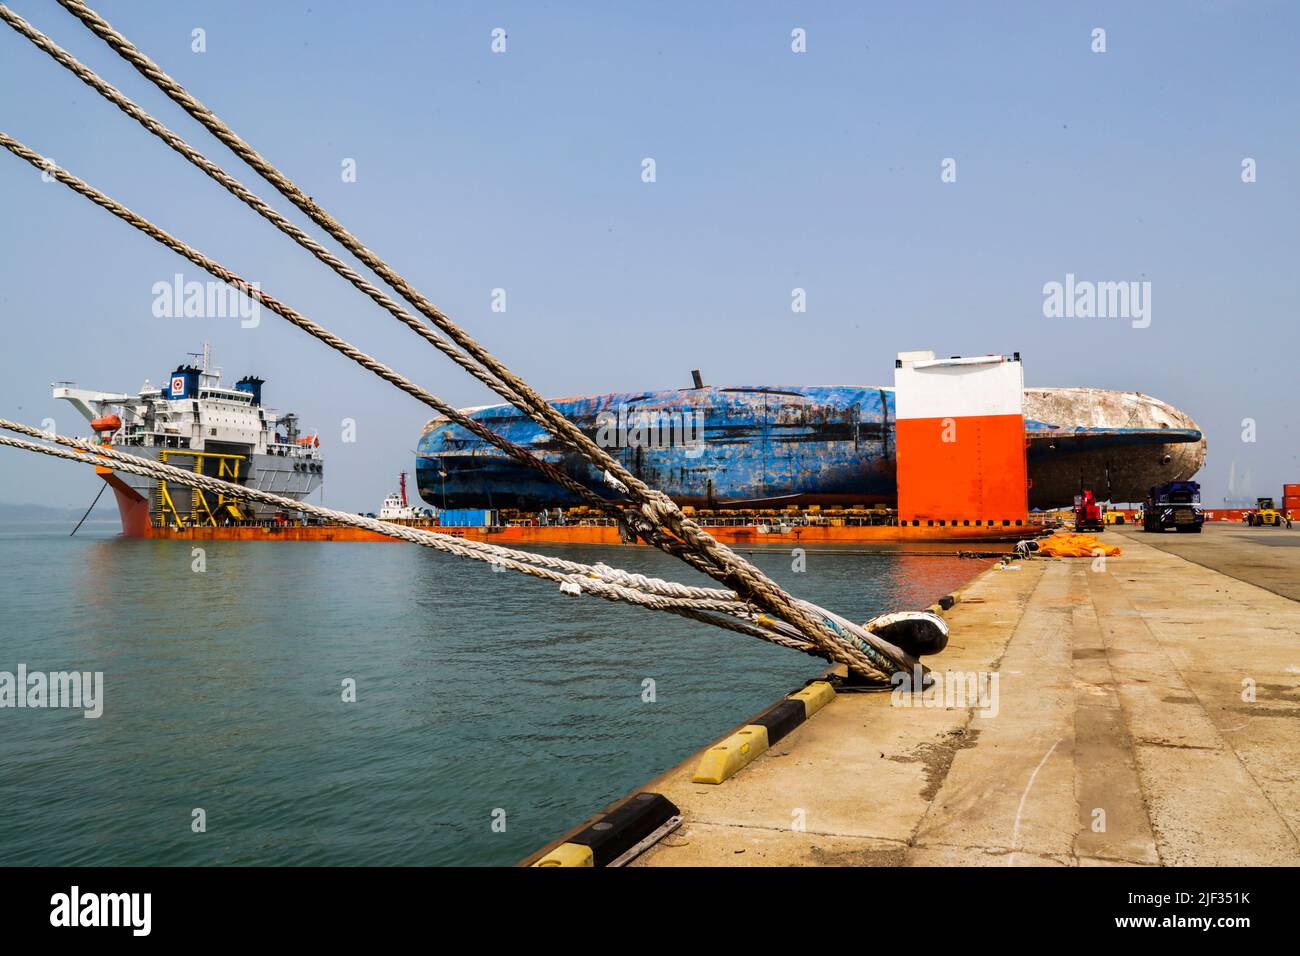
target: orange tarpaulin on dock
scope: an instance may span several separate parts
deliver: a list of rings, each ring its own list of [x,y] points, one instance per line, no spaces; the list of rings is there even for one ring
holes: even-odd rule
[[[1119,556],[1123,553],[1119,546],[1105,544],[1096,537],[1091,535],[1068,533],[1058,533],[1040,542],[1038,553],[1046,556],[1065,557],[1074,557]]]

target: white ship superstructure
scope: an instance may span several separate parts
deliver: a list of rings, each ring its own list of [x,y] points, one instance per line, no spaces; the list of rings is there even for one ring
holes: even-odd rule
[[[88,419],[97,439],[115,449],[297,500],[305,499],[323,483],[323,464],[316,435],[303,435],[296,415],[277,412],[262,405],[263,379],[245,375],[232,388],[221,385],[221,370],[211,366],[209,347],[205,344],[201,366],[188,364],[175,368],[162,388],[147,381],[136,395],[80,389],[67,382],[53,384],[53,395],[72,404]],[[119,472],[115,477],[146,501],[153,526],[217,525],[274,518],[276,509],[193,492],[188,487]],[[118,488],[120,505],[127,520],[122,488]]]

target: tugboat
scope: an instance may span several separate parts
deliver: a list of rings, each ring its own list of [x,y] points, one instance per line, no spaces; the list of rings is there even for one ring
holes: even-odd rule
[[[386,496],[378,516],[379,520],[396,521],[408,521],[416,519],[418,515],[414,509],[408,505],[406,483],[407,473],[403,471],[399,474],[400,492]]]
[[[167,385],[159,388],[146,381],[137,395],[80,389],[70,382],[53,383],[53,397],[68,401],[88,420],[97,443],[127,453],[296,500],[303,500],[323,484],[323,464],[317,434],[303,435],[296,414],[277,412],[262,405],[263,378],[244,376],[232,388],[221,386],[221,370],[212,366],[210,347],[205,341],[200,366],[184,363],[167,376]],[[274,507],[231,499],[176,484],[101,467],[96,472],[114,489],[125,535],[150,538],[160,531],[255,525],[286,520]]]

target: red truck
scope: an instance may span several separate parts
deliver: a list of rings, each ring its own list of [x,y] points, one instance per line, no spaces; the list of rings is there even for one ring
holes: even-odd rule
[[[1074,496],[1074,515],[1075,531],[1079,532],[1090,531],[1105,531],[1105,526],[1100,505],[1096,502],[1093,492],[1089,490],[1084,490],[1081,495]]]

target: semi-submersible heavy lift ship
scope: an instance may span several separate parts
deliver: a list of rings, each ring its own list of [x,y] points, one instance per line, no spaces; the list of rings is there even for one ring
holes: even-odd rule
[[[210,349],[205,345],[200,365],[179,365],[160,387],[147,381],[136,395],[85,390],[66,382],[53,385],[53,397],[71,402],[88,420],[97,440],[115,449],[169,465],[302,501],[322,485],[324,468],[316,435],[302,436],[297,415],[270,410],[261,403],[264,380],[250,375],[239,379],[232,388],[221,385],[221,371],[211,365]],[[225,529],[282,523],[285,517],[255,502],[239,501],[181,485],[100,467],[99,474],[114,489],[125,535],[140,537],[165,536],[170,532],[200,528]]]
[[[967,359],[934,359],[931,353],[905,353],[896,377],[915,372],[947,384],[909,384],[903,403],[893,387],[709,387],[698,380],[693,388],[559,400],[553,404],[641,478],[671,495],[722,541],[858,543],[905,540],[1009,540],[1030,533],[1029,509],[1068,506],[1083,487],[1111,500],[1138,500],[1150,486],[1194,475],[1204,462],[1205,441],[1192,418],[1147,395],[1082,388],[1023,388],[1019,357],[983,356]],[[201,365],[179,365],[162,388],[146,384],[137,395],[89,391],[59,382],[53,396],[70,401],[90,421],[96,440],[125,451],[301,501],[322,485],[324,468],[318,436],[302,434],[295,414],[273,412],[262,404],[263,380],[250,375],[225,388],[205,346]],[[426,503],[467,523],[438,526],[449,534],[507,542],[620,543],[616,524],[575,507],[568,492],[505,458],[496,448],[442,418],[432,420],[419,439],[416,468],[419,493]],[[390,540],[356,528],[311,524],[274,510],[103,468],[99,475],[114,488],[126,535],[145,537],[335,540]],[[1001,429],[1013,429],[1011,457],[1020,461],[1000,464],[992,457],[958,460],[927,454],[926,482],[945,482],[926,508],[900,518],[900,446],[930,425],[906,410],[937,402],[936,430],[946,422],[964,422],[952,449],[967,449]],[[609,497],[617,493],[583,460],[570,460],[536,424],[507,404],[467,410],[468,414]],[[951,388],[948,372],[969,373],[973,366],[1013,369],[1014,408],[998,408],[999,415],[945,413],[971,400],[961,389],[941,399],[916,390]],[[1009,476],[1018,484],[1010,506],[989,508],[987,490]],[[670,424],[664,441],[630,441],[649,416]],[[537,520],[538,512],[567,509],[563,520]]]

